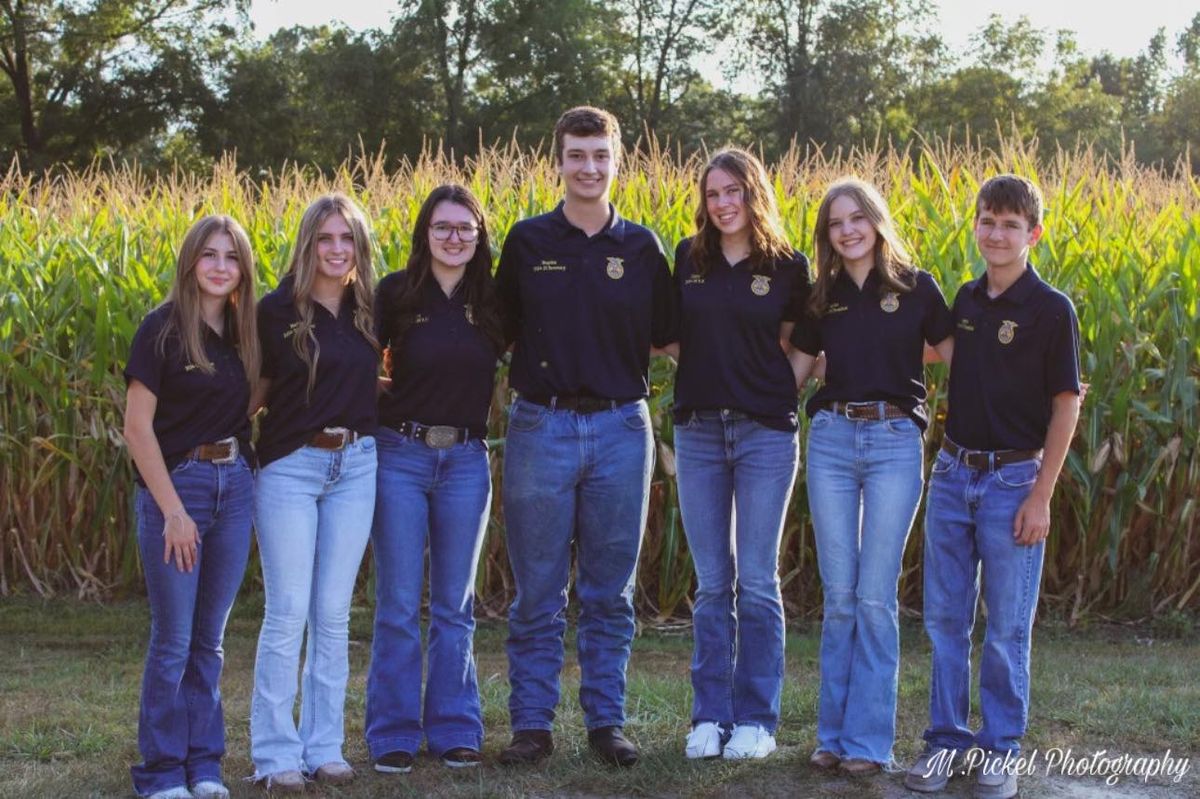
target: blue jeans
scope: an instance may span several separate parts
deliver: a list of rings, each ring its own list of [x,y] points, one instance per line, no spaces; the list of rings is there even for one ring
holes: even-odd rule
[[[824,598],[820,659],[820,681],[816,750],[887,765],[893,761],[899,654],[897,585],[906,541],[920,501],[923,484],[923,446],[921,429],[910,419],[855,421],[822,409],[811,420],[807,454],[807,485]]]
[[[376,447],[374,437],[365,437],[337,452],[304,446],[258,471],[255,521],[265,589],[265,614],[258,642],[250,722],[251,752],[257,779],[290,770],[314,771],[327,763],[343,761],[345,687],[348,679],[348,621],[354,583],[371,530],[376,486]],[[301,682],[300,727],[293,718],[301,643],[307,626],[307,647]]]
[[[144,762],[131,768],[136,793],[145,795],[206,780],[220,781],[225,731],[219,683],[223,664],[222,643],[226,622],[244,574],[249,550],[254,488],[253,477],[241,457],[229,465],[186,459],[171,472],[172,483],[201,536],[192,572],[179,572],[175,558],[164,564],[164,515],[147,489],[139,488],[136,494],[137,533],[151,613],[151,628],[142,686],[137,742]]]
[[[372,547],[376,565],[376,602],[371,664],[367,684],[365,734],[372,759],[397,750],[415,754],[425,737],[434,756],[459,747],[481,749],[483,728],[472,641],[475,625],[473,609],[476,568],[489,514],[491,487],[486,445],[478,439],[439,450],[383,426],[377,436],[379,465]],[[422,722],[422,654],[420,620],[427,544],[429,555],[430,592],[429,663]]]
[[[564,656],[569,575],[574,543],[577,576],[575,588],[580,604],[577,644],[581,675],[579,699],[587,729],[623,725],[627,665],[634,628],[633,593],[637,559],[647,515],[649,485],[653,466],[653,441],[647,404],[641,400],[591,414],[554,409],[517,399],[511,409],[504,464],[503,506],[506,520],[508,551],[517,593],[510,609],[507,648],[511,692],[509,702],[512,730],[552,729]]]
[[[931,746],[962,750],[973,745],[1000,752],[1018,752],[1027,723],[1029,697],[1031,633],[1037,603],[1045,541],[1029,546],[1017,545],[1012,534],[1015,515],[1037,478],[1041,461],[1029,460],[1003,466],[993,471],[970,468],[942,451],[937,455],[932,474],[925,519],[924,590],[924,624],[932,646],[932,668],[930,692],[930,725],[923,736]],[[981,729],[973,737],[968,725],[971,671],[970,650],[981,572],[987,617],[980,672]]]
[[[711,721],[722,725],[757,724],[774,734],[778,724],[784,673],[784,616],[778,572],[778,553],[785,516],[797,469],[798,449],[796,433],[770,429],[734,410],[694,412],[687,423],[675,426],[675,448],[680,511],[698,581],[693,610],[694,640],[691,679],[694,693],[692,723]]]

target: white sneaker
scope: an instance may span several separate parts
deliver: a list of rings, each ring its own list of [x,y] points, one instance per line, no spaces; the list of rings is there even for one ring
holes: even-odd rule
[[[191,786],[191,790],[192,796],[196,799],[229,799],[230,793],[226,786],[219,781],[215,780],[203,780]]]
[[[757,759],[766,757],[776,750],[776,742],[774,736],[758,725],[752,724],[740,724],[735,726],[731,737],[724,747],[723,757],[727,759]]]
[[[193,795],[185,786],[178,786],[168,789],[158,791],[150,795],[149,799],[193,799]]]
[[[714,722],[703,722],[698,724],[689,732],[686,742],[686,758],[691,759],[704,759],[720,757],[722,753],[721,741],[723,733],[722,728]]]

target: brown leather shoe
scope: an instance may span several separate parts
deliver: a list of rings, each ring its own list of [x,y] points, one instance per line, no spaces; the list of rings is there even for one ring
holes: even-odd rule
[[[551,755],[554,750],[552,734],[549,730],[527,729],[514,731],[510,744],[501,751],[497,762],[502,765],[527,765],[537,763]]]
[[[868,776],[880,773],[882,771],[880,764],[870,760],[859,758],[848,758],[840,761],[839,768],[840,771],[851,776]]]
[[[811,755],[809,761],[812,766],[821,769],[831,769],[837,767],[842,759],[835,753],[824,750],[818,750]]]
[[[623,735],[622,728],[617,726],[600,727],[588,732],[589,745],[596,754],[604,760],[615,765],[626,767],[636,764],[639,758],[639,753],[637,747]]]

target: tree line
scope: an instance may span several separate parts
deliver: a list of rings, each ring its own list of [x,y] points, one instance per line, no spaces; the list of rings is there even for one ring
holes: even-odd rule
[[[389,28],[354,31],[339,27],[291,27],[257,39],[247,18],[249,0],[0,0],[0,156],[34,172],[59,164],[82,168],[100,159],[138,162],[147,168],[204,169],[231,152],[243,170],[276,170],[287,162],[332,169],[351,153],[384,151],[389,158],[414,157],[438,145],[464,158],[485,145],[514,140],[529,147],[543,142],[562,108],[589,102],[616,112],[631,143],[648,133],[664,146],[689,150],[731,142],[757,145],[771,159],[796,143],[832,151],[889,140],[898,143],[934,137],[991,146],[1014,134],[1173,167],[1200,141],[1200,12],[1183,31],[1159,30],[1135,57],[1084,53],[1070,31],[1047,32],[1030,19],[992,16],[974,33],[965,52],[953,52],[936,31],[935,7],[927,0],[640,0],[399,0]],[[716,86],[701,61],[719,62],[724,84]]]

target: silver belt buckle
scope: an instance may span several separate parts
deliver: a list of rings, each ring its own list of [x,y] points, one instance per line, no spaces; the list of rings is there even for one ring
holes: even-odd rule
[[[234,463],[239,455],[239,444],[238,439],[234,436],[214,442],[217,445],[229,445],[229,454],[222,458],[210,461],[215,464],[225,465]]]
[[[340,427],[324,427],[323,432],[328,435],[335,435],[341,437],[341,442],[338,448],[345,448],[349,442],[350,432],[348,428],[338,426]]]
[[[424,443],[431,448],[440,449],[447,449],[452,447],[458,443],[458,429],[453,427],[441,425],[434,425],[426,428],[423,437]]]

